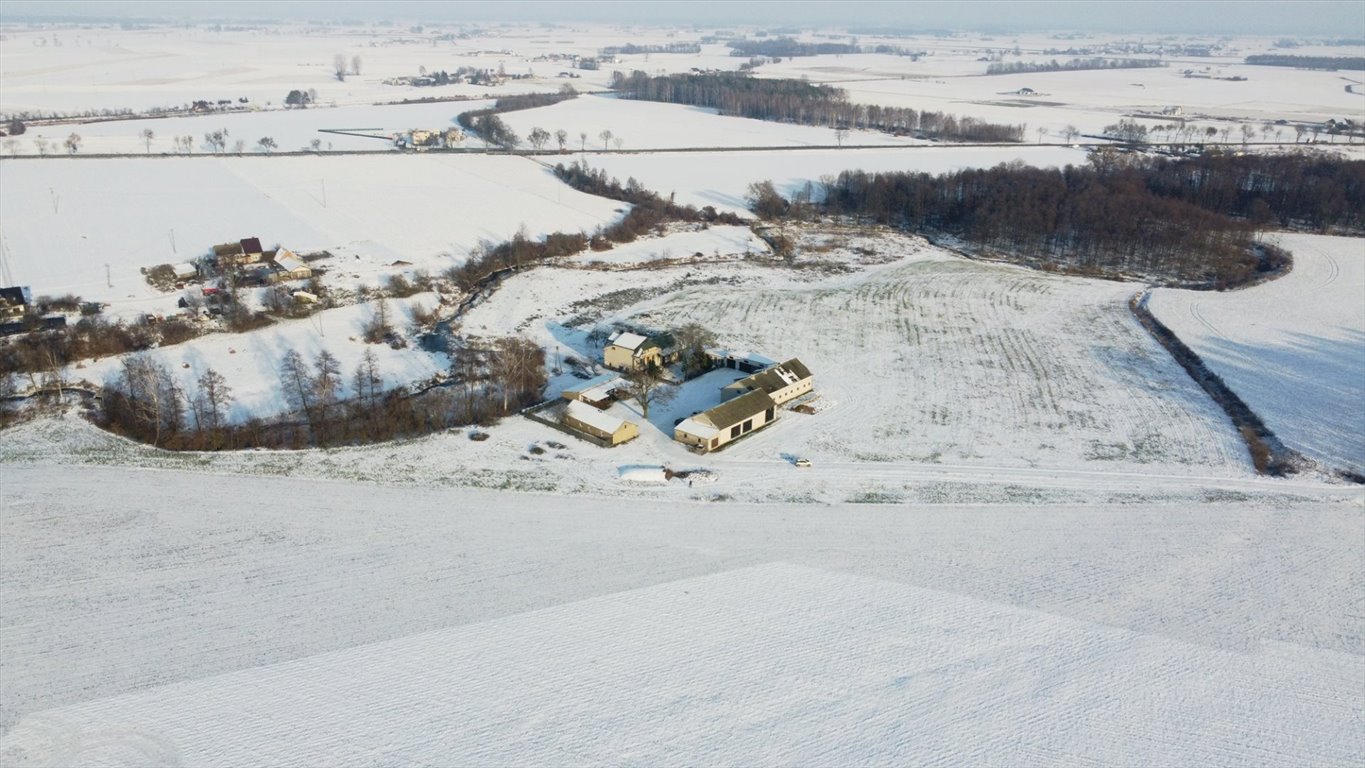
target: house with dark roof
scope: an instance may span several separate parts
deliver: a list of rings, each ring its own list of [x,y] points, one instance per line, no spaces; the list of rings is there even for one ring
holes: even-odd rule
[[[785,362],[775,365],[725,386],[721,391],[722,401],[728,401],[754,391],[762,391],[768,394],[776,404],[780,405],[811,391],[813,387],[813,373],[796,357]]]
[[[766,392],[758,389],[739,396],[680,422],[675,428],[674,440],[694,447],[703,452],[713,451],[753,431],[764,427],[776,420],[776,404]]]
[[[10,287],[0,288],[0,318],[18,318],[23,316],[32,304],[31,289],[27,286],[14,286]]]

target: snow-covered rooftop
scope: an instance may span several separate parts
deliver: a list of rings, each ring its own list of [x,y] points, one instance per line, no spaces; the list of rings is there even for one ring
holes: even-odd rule
[[[565,410],[565,414],[589,426],[607,433],[614,433],[627,423],[625,420],[602,411],[588,404],[578,401],[570,401]]]
[[[636,349],[647,340],[647,337],[638,334],[627,332],[623,332],[614,338],[611,343],[615,346],[617,346],[632,350]]]
[[[675,429],[684,433],[708,440],[719,433],[719,429],[709,424],[703,422],[694,417],[686,419],[678,424]]]

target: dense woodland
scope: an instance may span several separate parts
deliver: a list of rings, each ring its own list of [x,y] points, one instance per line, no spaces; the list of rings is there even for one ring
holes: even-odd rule
[[[1093,70],[1152,68],[1165,66],[1162,61],[1151,59],[1134,59],[1130,58],[1120,59],[1094,57],[1090,58],[1074,58],[1065,62],[1059,62],[1055,59],[1048,62],[993,62],[988,65],[986,75],[1026,73],[1038,73]]]
[[[728,43],[732,56],[743,57],[763,56],[768,57],[790,57],[824,55],[836,55],[858,53],[862,51],[856,44],[823,42],[819,43],[801,42],[789,37],[732,40]]]
[[[1311,56],[1280,54],[1259,54],[1245,57],[1245,63],[1250,65],[1273,66],[1309,69],[1334,70],[1365,70],[1365,57],[1343,57]]]
[[[834,128],[878,130],[900,135],[918,135],[953,140],[983,142],[1018,142],[1023,140],[1025,126],[994,124],[968,117],[960,117],[937,112],[921,112],[914,109],[850,103],[842,90],[801,80],[757,78],[741,73],[679,74],[652,77],[638,70],[627,76],[616,72],[611,86],[621,97],[713,108],[727,115]]]
[[[1270,249],[1252,247],[1256,233],[1272,226],[1304,226],[1319,229],[1365,230],[1365,163],[1306,155],[1258,156],[1210,156],[1193,160],[1175,160],[1122,154],[1108,150],[1095,153],[1089,166],[1046,169],[1014,164],[942,174],[845,172],[825,183],[824,212],[960,238],[974,247],[1040,266],[1109,276],[1130,275],[1191,285],[1228,286],[1243,283],[1266,271],[1280,268],[1284,257]],[[758,214],[770,218],[808,213],[775,195],[770,185],[755,185],[751,199]]]

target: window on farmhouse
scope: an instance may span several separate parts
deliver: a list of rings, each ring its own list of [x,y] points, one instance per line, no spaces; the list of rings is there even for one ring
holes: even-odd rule
[[[730,435],[731,439],[737,438],[740,434],[741,430],[741,425],[736,425],[731,428]]]
[[[766,412],[765,422],[771,422],[775,417],[775,408],[769,408]]]
[[[747,433],[752,430],[752,419],[745,421],[743,425],[743,433]]]

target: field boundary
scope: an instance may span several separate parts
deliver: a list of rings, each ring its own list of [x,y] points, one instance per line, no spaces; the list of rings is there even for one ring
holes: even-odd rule
[[[1246,444],[1258,473],[1273,476],[1283,476],[1297,472],[1308,464],[1304,456],[1286,446],[1250,407],[1189,347],[1170,329],[1153,315],[1147,307],[1151,292],[1150,287],[1134,295],[1129,302],[1130,309],[1137,320],[1227,415]]]

